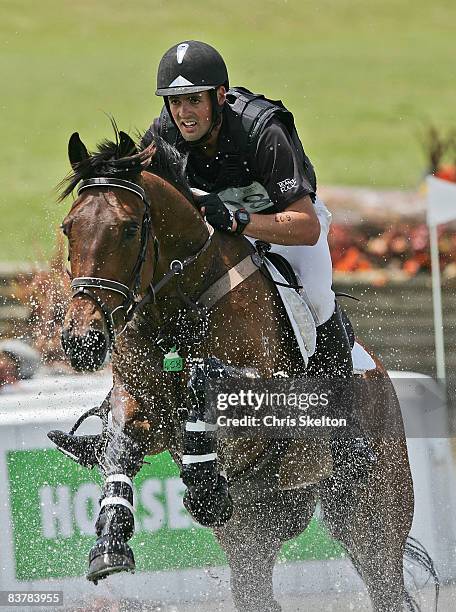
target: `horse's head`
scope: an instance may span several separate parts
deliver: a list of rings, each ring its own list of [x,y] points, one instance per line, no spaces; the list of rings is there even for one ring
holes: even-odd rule
[[[115,334],[124,327],[134,302],[150,281],[154,262],[154,240],[150,240],[151,230],[150,204],[141,184],[141,169],[149,164],[154,151],[153,146],[138,154],[135,144],[127,134],[119,131],[116,144],[106,141],[100,146],[97,154],[90,155],[76,132],[69,140],[69,157],[74,172],[67,180],[61,200],[78,185],[78,197],[62,224],[63,233],[68,237],[73,297],[65,318],[62,334],[63,348],[73,368],[79,371],[98,369],[102,366],[114,340]]]

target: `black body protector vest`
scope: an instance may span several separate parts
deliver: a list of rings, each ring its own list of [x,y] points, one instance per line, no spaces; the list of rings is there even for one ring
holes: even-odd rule
[[[187,164],[186,171],[190,185],[208,192],[217,192],[224,203],[232,209],[243,207],[254,213],[266,212],[272,204],[265,188],[258,182],[251,169],[252,161],[255,157],[258,141],[264,128],[273,117],[279,120],[289,134],[293,144],[302,160],[304,173],[316,192],[316,178],[313,166],[305,152],[296,130],[292,113],[286,109],[282,102],[270,100],[259,94],[254,94],[245,88],[237,87],[228,91],[222,120],[228,124],[223,127],[230,138],[222,138],[220,144],[220,167],[216,177],[212,182],[200,176],[190,154]],[[188,153],[188,147],[164,106],[159,119],[159,135],[183,153]]]

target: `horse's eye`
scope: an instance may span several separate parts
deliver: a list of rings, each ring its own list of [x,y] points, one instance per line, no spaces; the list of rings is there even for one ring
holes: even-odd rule
[[[60,226],[60,228],[65,236],[68,236],[68,226],[62,223]]]
[[[124,233],[127,238],[131,238],[135,236],[137,234],[139,227],[140,226],[136,223],[132,223],[132,224],[127,225],[124,230]]]

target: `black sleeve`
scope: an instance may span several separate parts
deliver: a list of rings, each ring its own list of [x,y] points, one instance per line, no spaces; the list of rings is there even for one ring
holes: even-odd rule
[[[313,201],[315,197],[315,191],[304,171],[304,159],[293,143],[289,134],[277,119],[272,119],[270,123],[265,127],[258,141],[253,165],[258,182],[264,186],[271,200],[274,204],[274,212],[282,211],[292,203],[307,195],[311,196]]]

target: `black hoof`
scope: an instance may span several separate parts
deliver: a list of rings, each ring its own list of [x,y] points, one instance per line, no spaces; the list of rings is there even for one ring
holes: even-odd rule
[[[207,527],[221,527],[231,518],[233,511],[233,503],[225,478],[219,476],[218,484],[216,488],[208,491],[201,492],[187,490],[184,496],[183,502],[185,507],[192,517],[201,525]]]
[[[91,550],[89,554],[89,568],[86,578],[96,585],[99,581],[113,574],[124,571],[134,573],[135,569],[135,564],[133,552],[127,543],[123,542],[114,536],[102,536]]]
[[[96,456],[97,450],[101,443],[101,435],[83,435],[79,436],[73,435],[57,430],[49,431],[47,436],[57,447],[61,452],[80,464],[86,467],[91,468],[98,464],[98,460]]]

